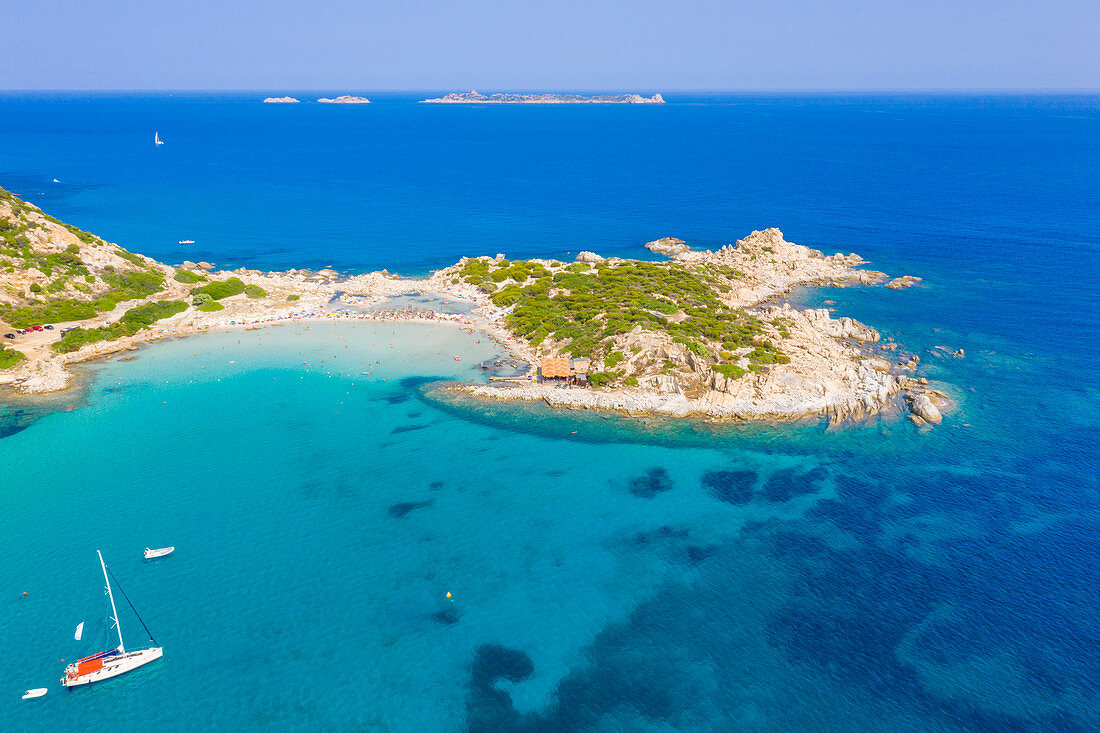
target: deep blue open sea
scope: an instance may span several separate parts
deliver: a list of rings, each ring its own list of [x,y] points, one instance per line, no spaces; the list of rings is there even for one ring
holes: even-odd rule
[[[371,106],[260,105],[261,96],[0,94],[0,184],[67,222],[164,261],[209,260],[223,267],[379,269],[419,275],[470,254],[571,258],[578,250],[643,257],[642,243],[666,235],[711,248],[773,225],[798,244],[864,255],[875,269],[923,277],[917,288],[804,289],[793,297],[806,306],[828,301],[922,355],[921,373],[954,397],[959,407],[931,431],[894,417],[836,430],[816,424],[741,427],[563,412],[536,405],[478,405],[449,398],[436,378],[479,379],[471,366],[496,348],[456,328],[362,323],[218,333],[151,345],[130,362],[106,361],[85,368],[80,388],[42,402],[10,398],[0,413],[0,730],[671,731],[1097,731],[1100,718],[1100,97],[1012,95],[667,95],[667,106],[417,106],[419,94],[373,96]],[[105,640],[97,547],[165,651],[165,658],[140,671],[70,693],[57,684],[65,664]],[[128,646],[145,641],[136,617],[121,608]],[[146,564],[142,547],[176,545],[174,556]],[[934,356],[933,346],[966,350],[962,360]],[[44,699],[20,701],[24,688],[50,687]],[[73,628],[87,620],[85,642],[73,642]]]

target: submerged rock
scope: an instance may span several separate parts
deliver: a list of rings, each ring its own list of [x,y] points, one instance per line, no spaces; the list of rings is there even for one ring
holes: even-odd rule
[[[656,467],[648,470],[644,475],[632,478],[630,482],[630,490],[633,495],[643,498],[652,498],[659,494],[674,488],[673,482],[664,468]]]
[[[747,504],[752,498],[757,479],[756,472],[743,470],[741,471],[709,471],[702,476],[702,484],[714,498],[729,504],[740,505]]]
[[[398,518],[403,518],[411,512],[417,509],[430,506],[434,503],[434,499],[416,502],[407,502],[397,503],[388,508],[388,513],[391,517]]]

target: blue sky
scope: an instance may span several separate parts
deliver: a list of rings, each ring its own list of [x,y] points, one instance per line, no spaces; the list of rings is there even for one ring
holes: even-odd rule
[[[351,2],[325,0],[0,0],[0,89],[638,89],[895,89],[1100,88],[1100,0],[757,0],[603,1],[406,0]]]

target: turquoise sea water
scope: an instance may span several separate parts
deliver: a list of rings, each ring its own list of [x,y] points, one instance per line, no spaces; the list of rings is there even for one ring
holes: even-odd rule
[[[579,249],[638,255],[641,241],[668,234],[710,246],[774,224],[800,244],[865,254],[875,268],[925,277],[918,288],[804,290],[793,297],[808,306],[829,300],[923,355],[922,374],[941,383],[960,407],[931,432],[893,418],[837,431],[820,424],[738,427],[554,411],[539,405],[477,405],[443,390],[437,378],[482,379],[473,364],[496,353],[490,342],[455,328],[357,323],[219,333],[151,345],[133,361],[92,365],[81,389],[43,403],[11,400],[0,414],[0,653],[6,661],[0,709],[4,729],[697,731],[1093,730],[1100,726],[1098,463],[1100,400],[1096,345],[1100,101],[1093,97],[669,97],[666,108],[420,108],[397,96],[366,108],[266,107],[235,97],[0,97],[0,182],[58,216],[151,256],[267,267],[314,265],[421,272],[467,253],[564,256]],[[102,615],[97,547],[167,653],[163,661],[107,683],[66,693],[55,681],[81,650],[71,631],[83,619],[93,644]],[[176,545],[176,555],[146,564],[144,546]],[[131,647],[144,639],[127,609],[121,619]],[[936,344],[967,350],[962,360],[933,357]],[[45,699],[19,701],[24,688],[50,686]],[[156,159],[146,127],[169,141]]]

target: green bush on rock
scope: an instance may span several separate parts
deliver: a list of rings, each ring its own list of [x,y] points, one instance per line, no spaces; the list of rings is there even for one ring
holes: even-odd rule
[[[214,301],[219,300],[244,293],[246,288],[245,283],[237,277],[231,277],[224,281],[213,281],[203,286],[198,287],[191,290],[192,295],[203,293],[209,295]]]
[[[25,359],[25,355],[20,351],[13,349],[4,347],[0,347],[0,370],[5,370],[14,366]]]

